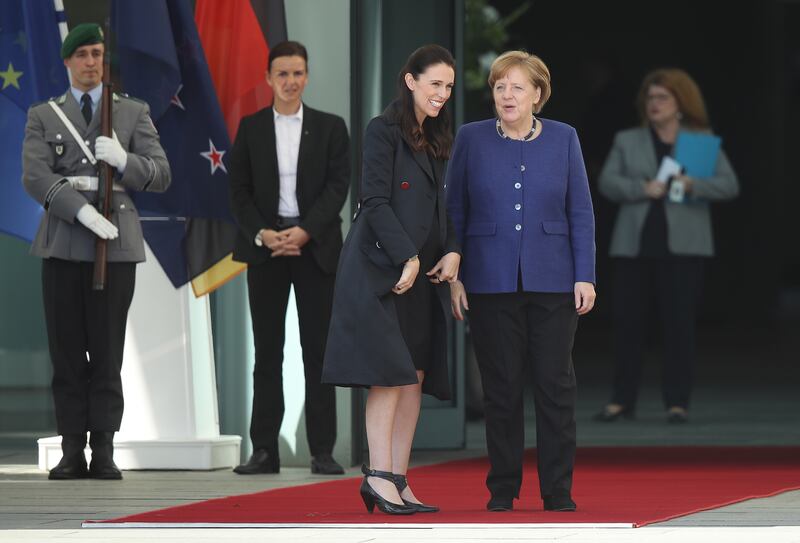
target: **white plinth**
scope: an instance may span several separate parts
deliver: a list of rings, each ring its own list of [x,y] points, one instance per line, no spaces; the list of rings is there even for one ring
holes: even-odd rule
[[[114,443],[115,451],[114,458],[119,467],[123,469],[210,470],[230,467],[238,463],[241,438],[237,436],[221,436],[215,439],[189,441],[153,440],[136,441],[132,440],[116,439]],[[60,436],[38,439],[39,459],[39,469],[49,470],[56,466],[62,457]],[[88,445],[85,451],[87,463],[92,459]]]
[[[145,244],[147,261],[137,266],[136,288],[129,312],[122,374],[125,408],[120,431],[114,438],[116,464],[122,469],[196,469],[201,470],[232,467],[239,463],[241,436],[220,436],[210,309],[207,296],[196,299],[188,285],[176,290],[171,284],[149,248]],[[39,467],[50,470],[61,459],[60,437],[39,439]]]

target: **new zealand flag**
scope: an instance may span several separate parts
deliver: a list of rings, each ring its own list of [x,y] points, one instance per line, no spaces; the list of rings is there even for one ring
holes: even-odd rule
[[[231,144],[194,21],[190,0],[139,0],[135,2],[119,0],[113,3],[112,16],[120,74],[125,92],[148,103],[172,170],[172,184],[165,194],[139,193],[135,195],[146,240],[173,284],[178,287],[200,274],[231,252],[237,232],[229,209],[227,168],[223,159]]]

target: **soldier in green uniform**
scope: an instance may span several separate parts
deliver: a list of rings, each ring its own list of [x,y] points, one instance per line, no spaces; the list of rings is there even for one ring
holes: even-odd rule
[[[58,433],[62,436],[62,461],[49,473],[49,479],[74,479],[78,478],[121,479],[121,474],[113,460],[113,434],[119,430],[123,411],[123,394],[120,374],[128,310],[133,296],[136,264],[145,260],[143,237],[138,215],[129,191],[165,192],[171,181],[170,167],[145,103],[125,96],[113,95],[112,113],[114,138],[101,137],[100,108],[104,56],[103,34],[99,25],[86,23],[77,26],[67,35],[60,53],[70,72],[71,86],[64,95],[32,106],[29,110],[23,147],[23,183],[27,193],[43,206],[44,213],[30,253],[42,258],[42,285],[50,353],[53,369],[52,385]],[[115,168],[110,221],[97,211],[98,161],[103,161]],[[92,290],[92,277],[96,238],[108,239],[106,289]],[[84,454],[88,432],[92,455],[88,468]]]

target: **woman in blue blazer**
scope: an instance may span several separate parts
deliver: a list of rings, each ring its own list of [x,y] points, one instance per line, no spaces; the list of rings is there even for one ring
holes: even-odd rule
[[[463,309],[469,309],[469,320],[482,380],[485,402],[487,445],[491,467],[486,481],[491,495],[487,510],[510,511],[521,487],[524,443],[523,394],[525,366],[531,366],[534,374],[539,484],[545,510],[572,511],[577,507],[571,497],[572,476],[576,444],[575,401],[576,386],[571,354],[578,317],[592,309],[595,298],[595,261],[594,216],[586,172],[576,131],[566,124],[537,117],[551,93],[549,68],[537,57],[520,51],[508,51],[494,61],[489,79],[498,118],[464,125],[458,132],[447,174],[448,210],[462,248],[463,261],[459,281],[451,283],[451,304],[455,318],[463,319]]]

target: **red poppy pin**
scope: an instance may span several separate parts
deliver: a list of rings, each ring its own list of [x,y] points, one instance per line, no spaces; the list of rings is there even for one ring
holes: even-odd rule
[[[402,190],[407,190],[410,188],[410,184],[406,181],[402,181],[404,182],[401,182],[400,186]]]

